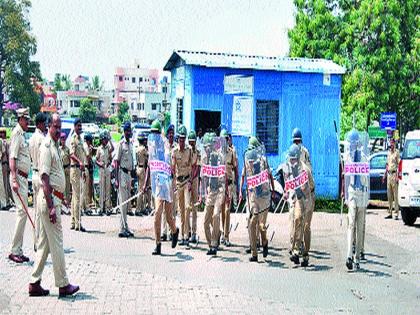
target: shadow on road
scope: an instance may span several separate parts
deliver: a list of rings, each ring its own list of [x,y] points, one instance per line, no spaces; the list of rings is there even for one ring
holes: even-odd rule
[[[75,300],[82,301],[92,300],[96,300],[98,299],[94,296],[84,292],[79,292],[72,296],[62,297],[58,297],[60,300],[72,302],[77,301]]]
[[[65,254],[70,254],[75,252],[74,248],[72,247],[68,248],[65,248],[64,251]]]
[[[178,258],[177,260],[171,259],[173,260],[169,260],[169,262],[179,262],[190,261],[194,259],[193,256],[184,254],[181,252],[177,252],[173,255],[166,255],[162,254],[162,256],[174,257]]]
[[[96,230],[86,230],[86,233],[89,234],[105,234],[105,233],[104,231]]]
[[[279,261],[277,261],[267,260],[266,258],[265,262],[267,263],[268,267],[275,268],[288,269],[287,266],[284,265],[286,264]]]
[[[391,274],[384,272],[379,271],[371,270],[364,268],[360,268],[358,272],[362,272],[368,275],[368,276],[375,277],[387,277],[387,278],[391,277]]]
[[[331,259],[331,254],[328,252],[318,251],[314,250],[310,250],[309,252],[310,256],[316,259],[321,259],[319,260]]]
[[[364,261],[368,264],[370,264],[377,265],[387,267],[389,268],[392,267],[391,265],[384,263],[372,260],[367,259],[367,260]]]
[[[302,269],[309,272],[319,272],[328,271],[332,269],[333,269],[333,267],[325,265],[315,265],[311,264],[307,267],[301,267],[301,269]]]

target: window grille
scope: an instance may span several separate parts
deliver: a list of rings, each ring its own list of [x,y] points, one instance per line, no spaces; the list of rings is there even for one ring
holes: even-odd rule
[[[256,134],[259,140],[263,142],[265,146],[267,153],[272,154],[278,154],[279,114],[279,101],[273,100],[256,100]]]
[[[183,124],[183,100],[182,98],[178,98],[177,101],[177,121],[176,119],[177,124],[176,128]]]

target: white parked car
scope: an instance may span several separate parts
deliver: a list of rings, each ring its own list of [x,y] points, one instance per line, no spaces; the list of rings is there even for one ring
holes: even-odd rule
[[[398,202],[401,212],[402,219],[406,225],[413,225],[416,220],[420,215],[420,130],[414,130],[416,131],[411,131],[406,134],[404,147],[402,153],[398,171],[399,176],[398,197]]]

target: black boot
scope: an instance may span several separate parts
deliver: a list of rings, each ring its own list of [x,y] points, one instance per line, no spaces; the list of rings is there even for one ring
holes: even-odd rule
[[[264,246],[263,247],[263,256],[265,259],[268,255],[268,243]]]
[[[172,248],[175,248],[177,244],[178,240],[179,232],[179,228],[177,228],[175,233],[173,234],[172,235]]]
[[[297,266],[299,263],[299,256],[297,254],[293,254],[290,258],[290,260],[296,264]]]
[[[348,270],[352,270],[353,268],[353,262],[352,258],[348,257],[350,258],[347,258],[346,265],[348,269]]]
[[[161,255],[161,243],[160,243],[158,244],[157,244],[155,249],[152,253],[152,255]]]
[[[251,256],[249,259],[250,262],[258,262],[258,257],[256,256]]]

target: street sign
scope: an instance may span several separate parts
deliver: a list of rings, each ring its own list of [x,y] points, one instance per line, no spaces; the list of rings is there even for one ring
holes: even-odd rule
[[[380,125],[381,129],[390,130],[395,130],[396,128],[396,122],[397,116],[395,112],[384,112],[382,113],[381,114],[380,121]]]
[[[373,139],[374,138],[386,138],[386,132],[379,127],[373,126],[369,126],[368,129],[369,138]]]

